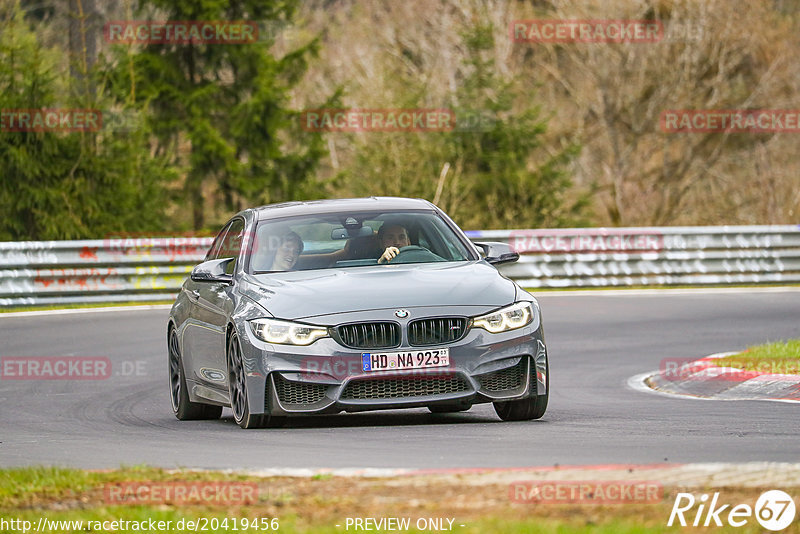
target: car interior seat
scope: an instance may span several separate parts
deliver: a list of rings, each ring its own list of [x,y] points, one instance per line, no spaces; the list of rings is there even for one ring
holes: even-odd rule
[[[370,236],[355,237],[348,240],[344,248],[345,252],[343,256],[347,259],[377,259],[381,255],[383,251],[378,240],[377,235],[374,234]]]

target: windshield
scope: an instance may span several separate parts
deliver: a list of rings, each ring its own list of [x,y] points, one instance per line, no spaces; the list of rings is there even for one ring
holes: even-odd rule
[[[462,238],[434,212],[393,211],[389,212],[363,212],[324,214],[260,221],[257,226],[253,251],[248,270],[253,274],[295,270],[312,270],[380,265],[467,261],[475,259]]]

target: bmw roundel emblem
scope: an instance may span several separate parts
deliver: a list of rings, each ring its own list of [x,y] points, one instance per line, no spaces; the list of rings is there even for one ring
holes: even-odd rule
[[[409,312],[404,309],[400,309],[395,311],[395,316],[399,318],[405,318],[409,316]]]

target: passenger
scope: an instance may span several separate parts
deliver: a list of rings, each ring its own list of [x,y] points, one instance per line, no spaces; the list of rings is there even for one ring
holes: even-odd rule
[[[377,263],[387,263],[397,256],[399,249],[411,245],[407,230],[403,226],[391,224],[393,225],[382,225],[378,231],[377,236],[381,247],[385,249]]]
[[[303,242],[300,236],[294,232],[290,232],[282,236],[280,245],[276,251],[269,271],[287,271],[292,270],[304,248]]]

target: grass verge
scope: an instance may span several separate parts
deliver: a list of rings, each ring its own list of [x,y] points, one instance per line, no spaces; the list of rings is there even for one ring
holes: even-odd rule
[[[719,366],[736,368],[746,371],[755,371],[774,374],[800,374],[800,340],[786,340],[750,347],[744,352],[715,360],[715,364]]]
[[[200,521],[200,532],[273,531],[271,519],[277,519],[278,531],[292,533],[329,533],[365,531],[348,524],[348,518],[408,518],[411,532],[437,530],[415,528],[420,520],[437,520],[443,531],[488,534],[515,532],[544,533],[613,533],[708,532],[708,528],[665,527],[678,489],[666,487],[658,502],[617,504],[525,504],[510,502],[508,484],[489,483],[477,485],[456,477],[444,478],[415,476],[387,478],[343,477],[252,477],[211,472],[172,472],[146,467],[133,467],[107,471],[90,471],[56,468],[29,468],[0,470],[0,518],[30,521],[34,528],[44,516],[49,521],[83,521],[81,525],[50,525],[49,532],[91,531],[108,532],[98,521],[170,521],[170,527],[161,531],[189,531],[186,521]],[[109,489],[134,481],[148,487],[193,481],[201,483],[224,482],[254,484],[258,489],[253,500],[246,503],[214,502],[176,503],[166,499],[146,504],[125,504],[109,499]],[[754,504],[763,490],[755,489],[716,488],[727,502]],[[744,528],[714,528],[715,532],[761,532],[758,523],[752,518]],[[782,532],[793,534],[800,532],[796,522]],[[115,528],[117,532],[145,530],[128,526]]]

